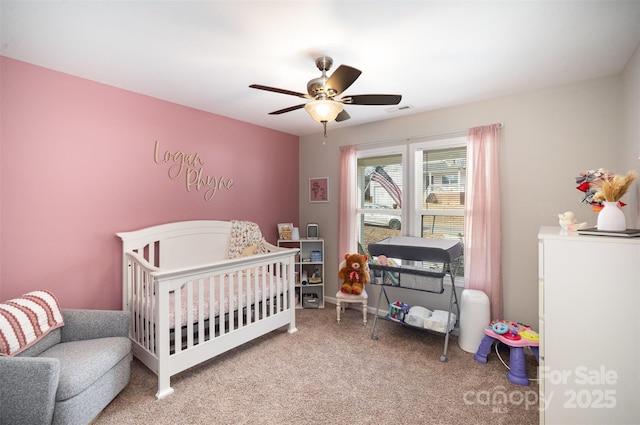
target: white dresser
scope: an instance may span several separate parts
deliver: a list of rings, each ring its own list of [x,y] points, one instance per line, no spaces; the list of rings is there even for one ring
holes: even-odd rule
[[[631,238],[562,234],[560,227],[541,227],[539,235],[539,330],[541,335],[540,354],[540,423],[550,425],[563,424],[640,424],[640,238]]]

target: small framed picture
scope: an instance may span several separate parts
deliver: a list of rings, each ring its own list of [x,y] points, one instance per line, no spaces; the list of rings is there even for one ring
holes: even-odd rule
[[[309,178],[309,202],[329,202],[329,177],[317,177],[315,178]]]
[[[278,231],[279,239],[286,240],[291,240],[292,238],[293,227],[293,223],[280,223],[276,226],[278,227]]]

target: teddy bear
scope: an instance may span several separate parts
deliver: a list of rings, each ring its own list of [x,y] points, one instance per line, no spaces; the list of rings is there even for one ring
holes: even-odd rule
[[[347,253],[345,256],[338,273],[338,277],[344,281],[341,287],[341,292],[351,294],[358,295],[362,293],[365,284],[370,283],[370,277],[367,264],[368,257],[357,253],[351,254]]]

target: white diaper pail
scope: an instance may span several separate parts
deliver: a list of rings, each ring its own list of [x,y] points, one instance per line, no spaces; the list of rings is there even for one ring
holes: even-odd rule
[[[490,324],[490,302],[488,297],[483,291],[466,289],[462,291],[461,297],[458,344],[462,350],[471,353],[476,353],[481,342],[484,336],[484,328]]]

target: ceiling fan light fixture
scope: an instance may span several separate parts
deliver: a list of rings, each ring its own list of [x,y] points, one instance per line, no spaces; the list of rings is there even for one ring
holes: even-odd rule
[[[304,107],[305,109],[315,121],[320,123],[325,122],[331,122],[335,120],[337,116],[343,109],[343,104],[332,100],[323,99],[308,102]]]

